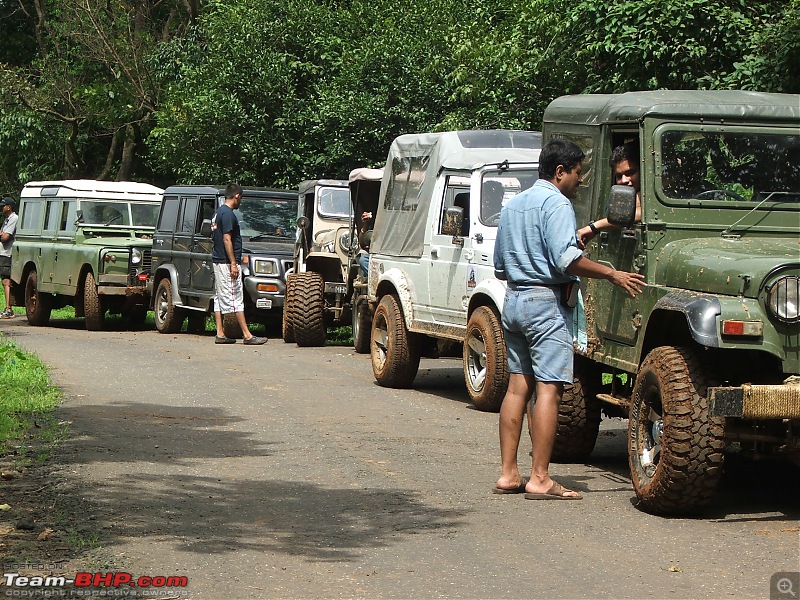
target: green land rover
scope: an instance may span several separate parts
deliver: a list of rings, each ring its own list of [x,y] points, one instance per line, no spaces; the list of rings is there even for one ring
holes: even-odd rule
[[[634,299],[605,281],[592,279],[582,282],[585,336],[578,336],[574,385],[568,387],[562,404],[554,458],[564,461],[584,461],[594,446],[602,413],[628,418],[628,452],[631,476],[640,507],[655,514],[693,512],[712,502],[728,450],[759,456],[800,459],[800,96],[736,91],[656,91],[606,95],[579,95],[556,98],[544,112],[543,141],[561,137],[576,142],[586,153],[583,185],[574,204],[579,227],[604,217],[607,210],[634,215],[635,194],[613,186],[609,162],[613,147],[632,141],[639,146],[641,220],[598,233],[586,248],[589,258],[618,269],[643,273],[648,287]]]
[[[76,316],[84,317],[87,330],[102,330],[106,313],[121,314],[130,324],[141,323],[147,314],[149,303],[148,283],[153,234],[162,196],[162,189],[144,183],[83,180],[33,182],[26,184],[21,192],[19,218],[16,238],[12,251],[12,279],[17,303],[24,304],[29,324],[39,326],[48,324],[52,309],[73,304]]]

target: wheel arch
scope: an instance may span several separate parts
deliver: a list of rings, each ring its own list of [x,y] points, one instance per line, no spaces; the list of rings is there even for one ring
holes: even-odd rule
[[[172,264],[159,266],[156,270],[152,279],[152,291],[150,301],[150,309],[154,309],[156,292],[160,283],[164,279],[169,279],[171,286],[173,304],[176,306],[184,306],[178,288],[178,280],[177,271]]]
[[[403,271],[398,268],[391,268],[381,275],[376,290],[376,305],[379,303],[382,297],[388,294],[392,294],[397,295],[407,326],[414,322],[413,300],[414,296],[413,286]]]
[[[316,272],[322,275],[325,281],[343,281],[342,271],[343,271],[342,263],[338,255],[327,253],[311,253],[306,257],[305,270],[308,271]]]

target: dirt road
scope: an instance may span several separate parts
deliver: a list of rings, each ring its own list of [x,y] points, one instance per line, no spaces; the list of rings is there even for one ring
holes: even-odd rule
[[[458,361],[423,361],[414,390],[386,390],[375,385],[368,358],[345,347],[301,349],[273,338],[263,347],[214,346],[213,337],[140,331],[86,332],[78,321],[33,329],[20,317],[0,325],[4,335],[43,358],[66,397],[58,417],[70,423],[68,440],[54,453],[51,477],[61,496],[80,500],[75,526],[99,546],[102,561],[85,567],[94,570],[122,570],[138,576],[186,576],[189,584],[167,596],[209,600],[276,598],[769,598],[771,577],[778,571],[800,571],[799,469],[732,460],[715,508],[703,519],[663,519],[636,510],[625,457],[624,421],[606,421],[589,465],[554,465],[555,477],[586,495],[582,502],[537,502],[489,493],[498,474],[497,416],[472,410],[464,388]]]

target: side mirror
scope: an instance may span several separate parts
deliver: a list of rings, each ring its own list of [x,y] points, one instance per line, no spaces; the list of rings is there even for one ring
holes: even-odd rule
[[[211,237],[211,219],[203,219],[201,226],[200,232],[202,236],[207,237]]]
[[[461,234],[461,230],[464,216],[464,209],[461,207],[453,206],[446,209],[444,220],[442,227],[442,233],[445,235],[451,235],[458,238]]]
[[[306,217],[302,216],[297,219],[297,225],[300,229],[304,230],[308,228],[310,224],[310,220]]]
[[[636,206],[636,191],[632,186],[614,185],[611,189],[606,210],[606,217],[611,224],[622,227],[628,227],[635,222]]]

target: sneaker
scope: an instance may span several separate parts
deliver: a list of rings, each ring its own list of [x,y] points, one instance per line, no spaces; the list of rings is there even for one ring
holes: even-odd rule
[[[5,319],[10,319],[14,317],[14,313],[13,312],[10,308],[6,308],[1,314],[0,312],[0,318]]]
[[[225,337],[215,336],[215,344],[235,344],[236,340],[231,338]]]
[[[254,336],[250,338],[243,340],[243,344],[248,345],[262,345],[267,342],[267,338]]]

